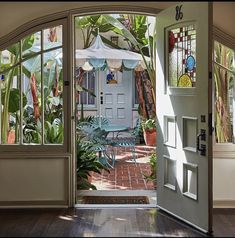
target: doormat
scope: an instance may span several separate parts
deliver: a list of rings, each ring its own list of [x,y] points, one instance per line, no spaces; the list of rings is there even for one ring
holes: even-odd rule
[[[149,200],[148,197],[144,196],[84,196],[82,200],[82,203],[85,204],[149,204]]]

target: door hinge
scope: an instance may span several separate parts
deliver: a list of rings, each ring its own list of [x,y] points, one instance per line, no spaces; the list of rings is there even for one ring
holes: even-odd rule
[[[210,70],[209,75],[209,79],[212,79],[212,72]]]
[[[69,81],[64,81],[64,86],[69,86],[70,85]]]
[[[209,135],[212,135],[214,129],[213,124],[212,117],[212,113],[209,113],[208,121],[208,125]]]

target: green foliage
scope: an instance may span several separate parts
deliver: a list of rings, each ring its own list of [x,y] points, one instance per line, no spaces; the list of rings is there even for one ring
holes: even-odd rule
[[[151,154],[149,164],[150,162],[151,169],[151,173],[148,175],[144,174],[145,179],[147,179],[147,181],[155,181],[156,183],[157,173],[157,156],[155,152]]]
[[[45,141],[48,143],[59,143],[63,141],[63,125],[61,122],[63,113],[62,109],[63,100],[61,91],[59,91],[59,95],[55,97],[52,96],[52,92],[55,82],[56,72],[59,74],[58,89],[63,88],[62,67],[58,54],[61,52],[57,50],[58,51],[49,51],[43,55],[44,71],[41,72],[41,55],[39,55],[30,58],[22,62],[22,72],[29,80],[34,73],[36,77],[36,91],[38,98],[39,110],[43,103],[44,103],[45,111],[44,115],[45,125]],[[33,108],[29,109],[30,107],[27,103],[27,94],[31,89],[29,83],[27,92],[20,94],[19,90],[15,88],[12,88],[14,76],[19,76],[19,67],[17,66],[7,71],[8,68],[15,65],[19,60],[20,51],[19,42],[17,42],[6,49],[11,53],[9,59],[10,63],[4,64],[0,63],[0,70],[4,71],[5,81],[2,85],[2,94],[1,99],[3,107],[2,112],[2,139],[3,143],[7,143],[7,138],[9,123],[9,116],[14,117],[13,121],[15,122],[16,132],[19,121],[19,116],[17,112],[21,109],[19,107],[20,105],[21,95],[23,96],[22,101],[22,106],[26,107],[23,111],[24,114],[23,119],[23,143],[41,143],[42,124],[34,119]],[[38,52],[38,48],[34,46],[35,41],[37,37],[37,33],[28,36],[21,40],[22,51],[24,56],[24,58],[32,55],[32,53]],[[41,73],[45,76],[43,78],[44,82],[44,102],[41,103]]]
[[[63,142],[63,134],[64,130],[63,129],[63,125],[59,119],[55,119],[52,124],[48,121],[45,121],[45,143],[54,144],[62,144]]]
[[[88,142],[85,137],[79,136],[77,139],[77,189],[84,190],[90,189],[95,190],[96,190],[96,186],[89,182],[89,177],[91,172],[93,172],[101,174],[102,169],[107,170],[105,171],[109,172],[108,168],[101,163],[98,159],[98,157],[94,149],[95,144],[91,143]]]
[[[20,90],[15,88],[11,88],[9,92],[10,98],[8,108],[8,112],[13,113],[17,112],[20,108]],[[4,106],[4,100],[6,92],[6,89],[4,89],[3,91],[2,89],[1,101],[2,99],[2,103]],[[23,108],[27,103],[27,99],[24,93],[23,94]]]
[[[151,119],[146,119],[141,122],[142,128],[146,130],[156,129],[156,120],[154,119],[149,118]]]
[[[215,132],[216,142],[219,143],[232,142],[232,126],[233,128],[232,122],[230,118],[231,117],[230,112],[230,106],[231,104],[229,94],[229,90],[233,89],[234,80],[234,76],[226,70],[222,68],[215,64],[214,69],[215,91],[215,116],[214,114],[215,122]],[[226,68],[233,70],[234,68],[233,63],[234,53],[232,50],[217,42],[215,42],[214,47],[214,60],[218,63],[222,65]]]

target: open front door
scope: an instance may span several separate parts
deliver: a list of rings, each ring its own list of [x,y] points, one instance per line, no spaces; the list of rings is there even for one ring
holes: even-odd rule
[[[157,75],[156,88],[157,116],[158,120],[157,124],[157,156],[158,160],[157,173],[157,203],[160,208],[188,223],[205,232],[211,231],[212,205],[212,165],[211,106],[211,62],[212,54],[209,46],[212,44],[210,30],[212,26],[211,20],[211,4],[207,2],[188,2],[184,3],[180,3],[176,6],[166,9],[157,15],[157,63],[156,67]]]

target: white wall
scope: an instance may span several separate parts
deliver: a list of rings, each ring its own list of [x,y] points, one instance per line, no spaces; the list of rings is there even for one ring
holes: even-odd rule
[[[109,1],[104,2],[100,1],[94,2],[84,1],[72,2],[68,2],[63,2],[5,2],[0,2],[0,21],[1,25],[0,32],[0,38],[5,35],[9,33],[15,29],[23,24],[33,20],[37,18],[58,12],[64,11],[72,9],[77,9],[85,7],[94,6],[109,5],[107,6],[114,5],[126,5],[135,7],[139,6],[144,7],[163,9],[177,3],[173,2],[149,2],[145,1],[141,2],[138,1],[134,2],[108,2]]]
[[[214,206],[217,207],[235,207],[235,156],[234,158],[228,159],[221,158],[213,160],[213,171],[214,175],[213,180],[213,194]]]
[[[28,153],[29,154],[14,155],[14,159],[11,155],[2,156],[0,159],[0,186],[1,190],[0,195],[0,206],[60,206],[68,206],[69,202],[69,170],[71,159],[69,156],[57,155],[45,156],[41,157],[37,155]]]

